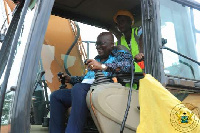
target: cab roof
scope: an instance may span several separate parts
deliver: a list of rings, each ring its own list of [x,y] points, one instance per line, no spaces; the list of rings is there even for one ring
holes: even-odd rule
[[[55,2],[52,11],[52,15],[54,15],[69,19],[87,24],[106,29],[115,33],[117,32],[117,30],[113,21],[113,17],[117,11],[122,9],[124,10],[128,10],[133,14],[135,21],[136,22],[141,19],[141,9],[140,0],[55,0]]]

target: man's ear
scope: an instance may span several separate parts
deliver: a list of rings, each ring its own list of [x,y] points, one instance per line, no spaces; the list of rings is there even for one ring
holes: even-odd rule
[[[112,43],[111,46],[112,49],[114,47],[114,43]]]

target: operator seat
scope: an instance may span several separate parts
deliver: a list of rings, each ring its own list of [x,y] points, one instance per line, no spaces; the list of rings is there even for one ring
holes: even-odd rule
[[[124,117],[125,111],[127,106],[128,94],[129,88],[123,86],[119,83],[112,83],[108,84],[102,84],[95,86],[91,87],[91,89],[88,93],[86,99],[88,107],[91,113],[93,119],[100,133],[108,133],[119,132],[120,130],[121,124]],[[139,125],[140,117],[139,118],[140,113],[138,108],[139,104],[138,99],[138,92],[137,90],[133,90],[131,99],[131,103],[130,108],[128,114],[128,116],[124,130],[124,133],[131,133],[136,132],[137,126]]]
[[[91,87],[89,92],[87,94],[86,101],[92,117],[99,132],[102,133],[112,133],[119,132],[121,127],[121,123],[122,123],[127,105],[128,98],[129,88],[126,87],[119,83],[101,83],[99,84]],[[136,132],[137,126],[139,125],[140,119],[139,103],[138,98],[138,90],[133,90],[132,92],[130,108],[128,113],[128,117],[125,124],[124,133],[132,133]],[[130,82],[131,76],[130,74],[119,74],[121,75],[117,75],[117,78],[121,83]],[[134,76],[141,78],[144,78],[143,73],[138,73]],[[119,49],[123,48],[124,47],[120,44],[119,46],[121,47],[115,47]],[[135,82],[140,80],[136,78]]]

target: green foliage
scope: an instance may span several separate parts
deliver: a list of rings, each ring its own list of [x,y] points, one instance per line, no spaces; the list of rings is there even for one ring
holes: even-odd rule
[[[7,125],[9,121],[10,117],[10,110],[12,107],[12,96],[14,95],[10,94],[6,94],[5,97],[4,106],[3,104],[2,118],[1,117],[2,120],[1,125]]]

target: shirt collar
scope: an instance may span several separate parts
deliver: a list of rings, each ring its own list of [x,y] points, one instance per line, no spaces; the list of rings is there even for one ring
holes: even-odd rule
[[[108,58],[108,60],[110,56],[115,56],[116,55],[118,50],[115,48],[111,51],[111,53]],[[100,60],[100,56],[98,55],[93,59],[98,60]]]

